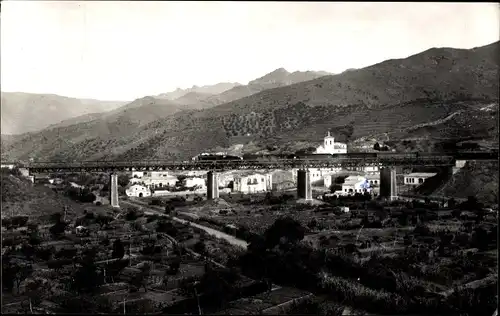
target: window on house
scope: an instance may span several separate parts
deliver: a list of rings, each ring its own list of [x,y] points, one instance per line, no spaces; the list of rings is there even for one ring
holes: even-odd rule
[[[425,181],[421,178],[419,178],[419,183],[423,183]]]
[[[253,180],[253,184],[257,184],[258,182],[256,178]]]
[[[264,178],[261,178],[261,182],[264,182]]]

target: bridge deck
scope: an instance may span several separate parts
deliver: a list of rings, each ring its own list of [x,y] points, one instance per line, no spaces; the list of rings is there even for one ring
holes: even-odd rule
[[[326,160],[324,159],[287,159],[268,161],[251,160],[231,161],[199,161],[177,162],[159,161],[115,162],[111,161],[105,162],[82,162],[72,163],[50,162],[30,163],[23,166],[33,172],[80,172],[133,171],[185,170],[240,170],[267,169],[322,168],[345,167],[379,166],[451,166],[455,165],[455,158],[450,156],[440,156],[438,157],[404,158],[362,158],[356,159],[352,158],[344,159],[335,158]]]

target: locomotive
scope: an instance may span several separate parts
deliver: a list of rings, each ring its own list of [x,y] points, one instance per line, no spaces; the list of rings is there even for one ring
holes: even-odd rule
[[[235,155],[228,155],[224,153],[203,153],[201,154],[196,156],[191,160],[196,161],[214,161],[223,160],[230,161],[239,160],[243,160],[243,157],[242,157]]]

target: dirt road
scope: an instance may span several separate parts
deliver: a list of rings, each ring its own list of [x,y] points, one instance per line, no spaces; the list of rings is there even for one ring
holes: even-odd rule
[[[247,241],[242,240],[230,235],[215,229],[208,227],[192,222],[185,220],[172,216],[167,216],[171,219],[185,224],[188,223],[192,226],[203,230],[209,234],[218,238],[224,239],[230,243],[230,244],[238,246],[246,249],[248,245]],[[144,211],[145,211],[145,214],[149,214],[153,215],[154,214],[167,217],[163,212],[151,206],[143,204],[143,203],[135,201],[128,200],[126,201],[120,201],[120,203],[127,204],[133,206],[138,207]]]

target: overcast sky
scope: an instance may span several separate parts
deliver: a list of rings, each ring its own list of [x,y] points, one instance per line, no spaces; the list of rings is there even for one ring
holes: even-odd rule
[[[108,100],[131,100],[148,95],[154,95],[180,88],[224,82],[239,82],[244,84],[282,66],[289,71],[321,70],[337,73],[349,68],[360,68],[392,58],[403,58],[433,47],[471,48],[492,43],[499,40],[499,6],[495,3],[409,3],[245,2],[181,2],[67,1],[2,1],[1,22],[1,91],[15,91],[58,94],[67,96]]]

